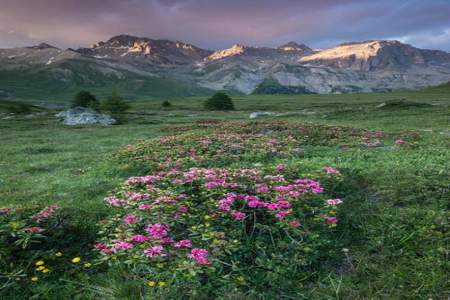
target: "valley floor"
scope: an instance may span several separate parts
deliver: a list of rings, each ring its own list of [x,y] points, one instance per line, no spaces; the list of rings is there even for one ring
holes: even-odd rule
[[[111,155],[121,146],[156,137],[181,133],[181,128],[209,135],[208,128],[198,128],[199,121],[220,120],[226,123],[237,121],[248,121],[251,111],[269,111],[277,114],[262,120],[269,122],[281,121],[296,124],[344,126],[383,132],[384,136],[373,148],[369,139],[366,145],[353,145],[351,140],[342,141],[338,139],[325,143],[319,138],[304,145],[305,156],[286,160],[276,159],[267,163],[299,164],[309,170],[329,165],[341,171],[348,181],[345,204],[339,213],[341,217],[336,234],[336,243],[343,251],[338,259],[327,261],[293,290],[279,291],[287,299],[445,299],[450,297],[449,274],[450,270],[449,259],[450,228],[449,224],[450,132],[450,94],[437,92],[433,93],[364,94],[324,96],[260,96],[238,97],[234,99],[237,110],[232,112],[208,112],[201,109],[199,98],[172,100],[172,109],[160,109],[160,102],[155,100],[134,102],[132,111],[121,116],[121,124],[107,127],[97,126],[66,127],[56,122],[51,110],[39,115],[0,115],[0,207],[42,206],[54,204],[73,210],[92,236],[97,221],[111,213],[101,200],[128,177],[143,174],[146,170],[135,165],[111,159]],[[0,299],[27,299],[33,295],[38,299],[74,299],[73,294],[80,299],[103,297],[117,299],[165,298],[165,293],[153,294],[142,288],[142,282],[122,274],[98,271],[78,283],[71,281],[70,275],[62,281],[32,283],[19,293],[17,288],[0,286]],[[272,289],[261,296],[269,299],[277,293]],[[251,298],[255,296],[237,293],[236,298]],[[232,294],[221,298],[234,299]],[[407,144],[395,143],[403,139]]]

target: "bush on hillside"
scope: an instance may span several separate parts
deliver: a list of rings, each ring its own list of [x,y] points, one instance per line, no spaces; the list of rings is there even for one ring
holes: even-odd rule
[[[96,97],[96,96],[87,91],[79,91],[75,96],[72,103],[72,107],[88,107],[93,109],[96,110],[99,108],[99,102]]]
[[[114,114],[121,113],[122,113],[130,109],[130,105],[125,101],[123,97],[122,97],[116,93],[114,93],[101,103],[101,110],[106,111],[107,111]]]
[[[204,106],[207,110],[223,110],[221,111],[230,110],[235,110],[234,105],[232,100],[226,93],[222,92],[218,92],[215,94],[210,98],[205,101]]]
[[[7,109],[10,113],[21,114],[30,113],[31,111],[30,105],[29,107],[28,105],[21,103],[17,104],[13,104],[9,105],[6,107]]]
[[[171,102],[170,102],[167,100],[166,100],[162,102],[161,106],[164,108],[168,108],[172,106]]]

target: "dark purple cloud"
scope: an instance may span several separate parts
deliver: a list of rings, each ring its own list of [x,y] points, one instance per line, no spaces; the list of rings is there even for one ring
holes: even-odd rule
[[[0,0],[0,47],[22,46],[44,41],[63,47],[73,47],[84,46],[124,33],[155,38],[163,38],[187,41],[202,47],[215,49],[227,47],[236,42],[258,46],[275,46],[291,40],[304,43],[317,48],[329,47],[341,42],[374,39],[398,39],[420,47],[441,49],[450,51],[450,0],[444,0],[315,0],[311,1],[291,0],[118,0]]]

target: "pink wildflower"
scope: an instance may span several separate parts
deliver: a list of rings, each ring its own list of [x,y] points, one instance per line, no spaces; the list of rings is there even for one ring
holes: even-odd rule
[[[126,195],[128,199],[128,200],[133,201],[140,201],[149,199],[150,195],[146,193],[145,193],[127,192]]]
[[[336,217],[327,217],[326,216],[325,221],[330,224],[337,223],[338,221]]]
[[[407,143],[405,140],[401,139],[397,139],[396,141],[395,139],[395,144],[398,145],[403,145]]]
[[[173,244],[174,242],[175,241],[171,238],[169,237],[165,237],[161,239],[161,244],[166,245]]]
[[[33,227],[29,227],[24,229],[24,231],[31,233],[39,233],[44,231],[44,229],[40,227],[36,227],[37,226]]]
[[[139,210],[144,210],[151,209],[154,207],[150,204],[140,204],[138,207]]]
[[[241,220],[245,219],[246,215],[245,213],[239,212],[234,212],[230,215],[235,219],[237,220]]]
[[[267,209],[272,210],[278,210],[279,208],[278,204],[273,202],[271,202],[267,204],[266,207]]]
[[[177,212],[180,213],[184,213],[188,212],[188,207],[183,205],[182,205],[178,207]]]
[[[287,165],[285,164],[278,164],[276,167],[277,171],[281,173],[282,172],[286,169]]]
[[[32,219],[39,223],[40,222],[45,220],[52,216],[60,207],[57,205],[54,205],[46,207],[38,213],[32,217]]]
[[[329,199],[326,201],[328,205],[330,205],[335,206],[340,204],[344,202],[340,199],[338,198],[336,199]]]
[[[167,236],[168,234],[169,227],[168,225],[160,224],[152,224],[154,225],[149,225],[146,229],[146,230],[153,238],[160,239]]]
[[[148,241],[149,239],[148,237],[140,234],[136,235],[135,235],[131,237],[131,240],[134,242],[138,243],[142,243]]]
[[[340,172],[332,167],[328,166],[325,166],[323,169],[326,173],[327,174],[331,175],[332,174],[340,174]]]
[[[205,249],[199,248],[195,248],[193,249],[192,249],[190,254],[188,254],[188,257],[195,260],[196,263],[201,265],[205,265],[210,264],[209,260],[208,259],[208,251]]]
[[[176,248],[190,248],[192,247],[192,243],[191,240],[181,240],[177,242],[176,242],[174,246]]]
[[[290,214],[290,211],[279,211],[279,212],[275,214],[275,217],[280,220],[283,220],[286,216]]]
[[[168,255],[164,252],[164,250],[163,246],[159,245],[148,248],[144,250],[144,255],[148,257],[155,257],[164,256]]]
[[[124,217],[123,222],[128,225],[133,224],[137,222],[138,222],[139,218],[137,216],[133,215],[128,215]]]
[[[0,208],[0,215],[2,214],[6,214],[10,213],[13,209],[11,208]]]
[[[266,193],[270,191],[269,187],[267,186],[269,185],[263,184],[256,184],[255,187],[256,187],[256,191],[260,193]]]
[[[297,228],[301,226],[299,222],[297,220],[293,220],[289,222],[289,225],[294,228]]]
[[[286,209],[291,207],[291,203],[287,201],[283,200],[281,200],[277,202],[277,204],[279,208],[283,208]]]
[[[95,249],[100,250],[106,249],[108,247],[107,244],[103,243],[98,243],[94,245]]]
[[[112,206],[116,206],[117,207],[122,206],[126,204],[126,202],[115,197],[107,197],[103,199],[105,202]]]
[[[128,242],[121,241],[116,243],[113,246],[114,249],[117,250],[128,250],[133,248],[134,247],[133,244],[132,244]]]
[[[266,205],[265,203],[258,200],[252,200],[248,202],[247,205],[251,208],[265,207]]]

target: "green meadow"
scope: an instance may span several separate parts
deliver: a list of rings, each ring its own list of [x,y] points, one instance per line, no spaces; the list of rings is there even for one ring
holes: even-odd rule
[[[88,271],[63,271],[31,281],[34,263],[39,257],[38,246],[27,259],[22,257],[20,264],[5,260],[5,252],[0,252],[4,270],[0,270],[0,299],[7,299],[325,299],[447,299],[450,295],[449,276],[450,272],[449,255],[450,231],[449,219],[450,181],[450,88],[446,85],[415,92],[405,91],[386,93],[327,95],[268,95],[234,96],[235,112],[212,112],[203,110],[201,97],[167,98],[173,105],[169,108],[161,108],[161,99],[131,101],[131,110],[118,116],[119,124],[111,126],[64,126],[53,117],[57,111],[32,106],[40,101],[25,100],[26,113],[9,114],[14,103],[0,100],[0,169],[0,207],[41,209],[47,205],[57,204],[68,214],[71,224],[65,235],[68,239],[57,247],[68,259],[79,256],[92,262],[96,266]],[[143,141],[151,145],[158,142],[159,137],[189,133],[206,137],[222,129],[199,125],[220,121],[224,128],[229,124],[264,123],[269,127],[278,122],[309,127],[334,126],[344,131],[359,130],[384,133],[375,147],[357,142],[349,135],[335,137],[314,131],[315,136],[306,136],[298,146],[304,149],[303,156],[270,157],[256,161],[250,154],[241,161],[230,163],[231,167],[251,167],[256,163],[268,168],[279,163],[313,172],[330,165],[341,172],[344,180],[335,195],[345,200],[338,210],[339,221],[331,239],[335,254],[323,257],[310,266],[306,275],[283,287],[258,284],[249,270],[244,283],[227,286],[227,282],[219,289],[210,280],[188,288],[173,278],[164,278],[164,286],[150,287],[146,282],[151,279],[136,275],[124,266],[109,267],[94,263],[96,255],[90,253],[97,238],[98,222],[115,214],[102,200],[129,177],[146,175],[152,172],[151,166],[130,156],[119,160],[115,153],[125,145],[134,145]],[[274,112],[272,116],[249,120],[249,113],[259,111]],[[206,161],[206,167],[216,167],[218,161]],[[3,223],[0,233],[5,232],[9,225]]]

